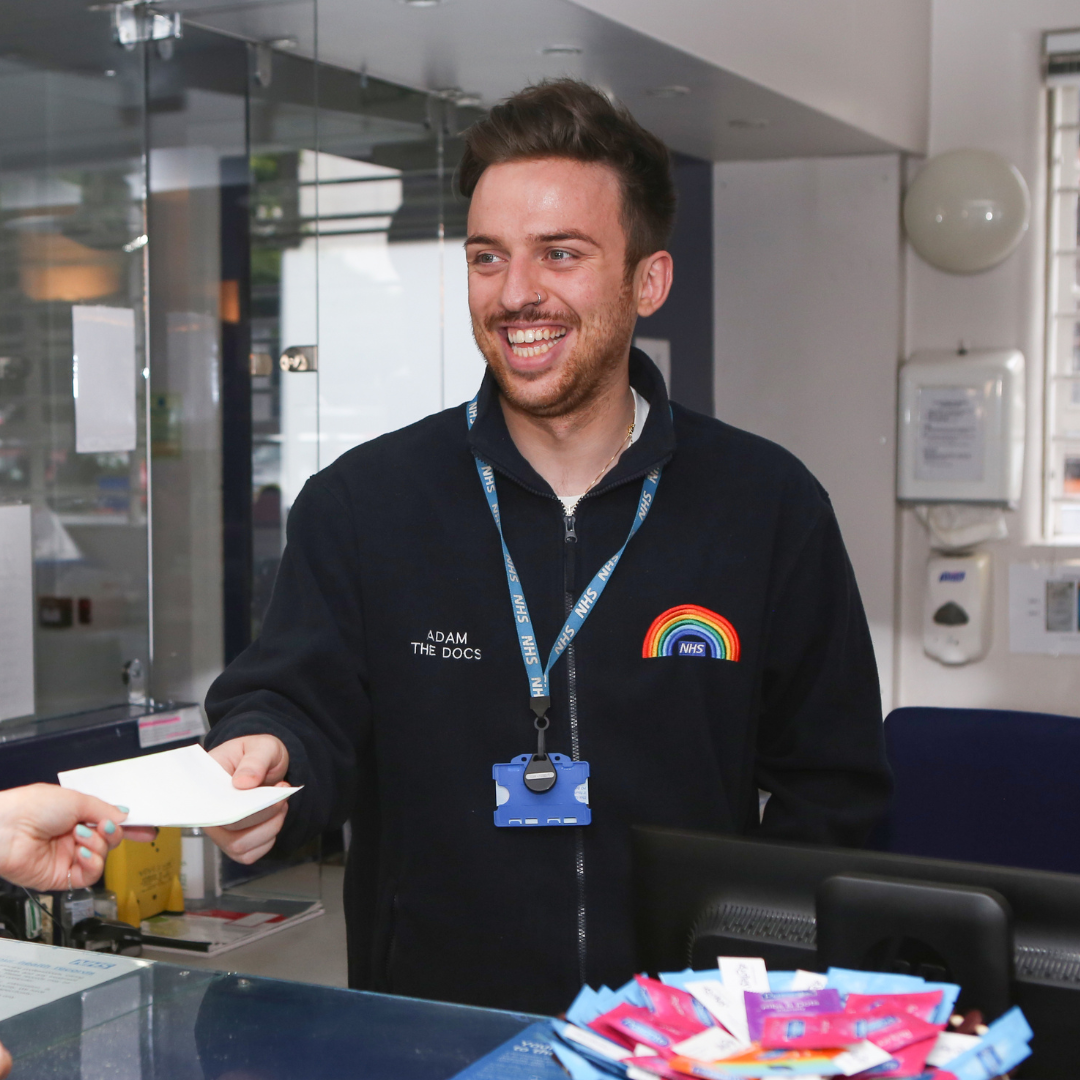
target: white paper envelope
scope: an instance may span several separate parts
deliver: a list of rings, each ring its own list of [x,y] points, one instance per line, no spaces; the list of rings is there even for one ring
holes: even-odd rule
[[[123,825],[200,828],[232,824],[282,801],[300,789],[295,787],[260,787],[241,791],[232,786],[232,777],[198,744],[149,755],[58,773],[59,785],[130,809]]]

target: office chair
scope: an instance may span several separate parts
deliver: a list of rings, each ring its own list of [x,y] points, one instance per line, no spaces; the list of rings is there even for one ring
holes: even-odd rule
[[[894,710],[884,722],[888,758],[894,774],[895,790],[889,814],[870,842],[871,847],[893,852],[1080,874],[1080,718],[1004,710],[911,707]]]

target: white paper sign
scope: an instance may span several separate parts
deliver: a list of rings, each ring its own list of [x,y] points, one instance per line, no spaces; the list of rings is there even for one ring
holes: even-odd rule
[[[136,449],[136,349],[134,309],[75,305],[72,309],[73,346],[73,393],[75,401],[76,449],[77,453],[101,453],[130,451]]]
[[[918,441],[915,465],[915,477],[919,480],[954,480],[979,482],[983,481],[985,411],[983,402],[984,392],[981,387],[947,386],[923,386],[918,389]]]
[[[1069,560],[1053,563],[1013,563],[1009,569],[1009,635],[1011,652],[1071,656],[1080,655],[1080,561]]]
[[[144,749],[173,742],[192,737],[201,737],[209,730],[201,707],[195,705],[168,712],[151,714],[138,719],[138,735],[140,748]]]
[[[146,966],[151,962],[114,955],[55,947],[0,938],[0,1021],[98,985]]]
[[[33,560],[31,507],[27,505],[0,506],[0,721],[31,714],[35,711],[33,625]]]
[[[232,787],[232,777],[199,745],[58,773],[60,786],[94,796],[112,804],[127,806],[130,812],[123,824],[143,826],[202,828],[232,824],[282,801],[300,789],[292,787],[264,787],[242,790]]]

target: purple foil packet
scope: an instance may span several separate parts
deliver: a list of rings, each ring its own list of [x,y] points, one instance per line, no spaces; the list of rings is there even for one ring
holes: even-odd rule
[[[843,1011],[839,992],[834,989],[823,989],[816,991],[782,991],[762,993],[745,992],[744,996],[749,1034],[752,1040],[760,1041],[764,1018],[773,1015],[812,1015]]]

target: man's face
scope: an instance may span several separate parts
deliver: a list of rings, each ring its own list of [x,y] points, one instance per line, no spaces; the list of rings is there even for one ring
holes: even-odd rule
[[[618,178],[611,168],[557,157],[490,165],[481,175],[471,201],[466,246],[469,270],[469,303],[475,339],[510,405],[535,416],[556,417],[578,409],[618,372],[627,356],[638,308],[635,281],[627,282],[625,268],[626,239],[620,218],[621,194]]]

